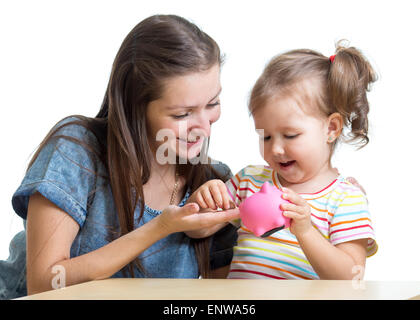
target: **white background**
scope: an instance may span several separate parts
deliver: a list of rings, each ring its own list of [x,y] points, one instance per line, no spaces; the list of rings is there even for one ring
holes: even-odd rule
[[[217,41],[227,58],[222,71],[222,117],[213,127],[210,155],[228,164],[235,173],[248,164],[262,164],[252,120],[247,113],[247,100],[251,88],[264,66],[273,55],[289,49],[302,48],[315,49],[328,56],[334,53],[334,43],[343,37],[363,51],[379,74],[379,80],[373,87],[369,97],[371,105],[370,122],[370,144],[359,152],[348,146],[340,147],[334,159],[334,164],[344,176],[355,176],[367,191],[379,247],[378,253],[367,260],[366,280],[420,280],[420,211],[417,204],[420,157],[418,151],[420,108],[418,96],[419,90],[419,51],[418,32],[420,25],[415,1],[182,1],[37,1],[0,2],[0,106],[1,114],[0,137],[0,259],[7,259],[9,242],[15,233],[23,229],[21,220],[13,211],[11,204],[12,195],[20,183],[31,155],[51,127],[60,119],[71,114],[96,115],[105,91],[113,60],[124,37],[138,22],[152,14],[178,14],[195,22]]]

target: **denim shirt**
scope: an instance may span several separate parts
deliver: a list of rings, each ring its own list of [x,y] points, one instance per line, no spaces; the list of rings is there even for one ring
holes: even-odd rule
[[[100,248],[112,241],[119,230],[118,218],[110,186],[104,166],[93,154],[81,145],[63,138],[58,138],[50,141],[42,150],[26,174],[21,184],[13,195],[12,202],[13,209],[22,218],[26,220],[29,197],[37,191],[72,217],[80,227],[79,231],[71,246],[70,257],[76,257]],[[185,233],[178,231],[156,242],[139,255],[144,272],[134,267],[135,277],[167,278],[197,278],[199,274],[193,242]],[[15,236],[10,245],[10,255],[8,260],[0,262],[0,300],[26,295],[26,234],[25,230]],[[230,264],[232,249],[237,233],[229,225],[212,237],[210,256],[211,267],[216,268]],[[59,133],[82,141],[90,146],[95,146],[96,138],[90,131],[79,125],[71,125],[60,129]],[[135,229],[159,215],[161,211],[152,209],[146,205],[143,217],[139,220],[140,210],[138,205],[134,215]],[[231,175],[230,169],[225,165],[220,163],[212,166],[220,173]],[[191,194],[188,187],[179,206],[183,206]],[[111,277],[118,277],[130,276],[120,270]],[[60,124],[74,119],[64,119]]]

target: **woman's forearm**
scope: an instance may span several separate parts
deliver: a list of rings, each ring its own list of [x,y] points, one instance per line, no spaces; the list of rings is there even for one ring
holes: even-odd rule
[[[167,207],[161,214],[140,227],[100,248],[74,258],[70,258],[70,252],[71,246],[79,230],[79,224],[62,210],[40,195],[33,195],[30,200],[27,222],[27,282],[28,294],[36,293],[93,280],[108,278],[120,270],[153,244],[159,240],[173,233],[188,230],[208,229],[212,227],[238,218],[239,213],[234,210],[223,211],[216,214],[211,212],[198,214],[199,207],[195,204],[188,204],[182,207],[172,206]]]
[[[70,259],[64,259],[55,263],[48,268],[43,276],[37,276],[36,286],[28,289],[32,294],[49,290],[56,289],[57,279],[60,279],[59,283],[59,287],[68,286],[90,281],[108,278],[120,270],[155,242],[167,236],[169,233],[159,226],[159,219],[156,218],[129,233],[96,250],[90,252]]]
[[[356,262],[352,257],[352,256],[336,247],[327,240],[314,228],[302,235],[296,236],[303,251],[314,270],[321,279],[350,280],[354,278],[354,266],[358,264]]]

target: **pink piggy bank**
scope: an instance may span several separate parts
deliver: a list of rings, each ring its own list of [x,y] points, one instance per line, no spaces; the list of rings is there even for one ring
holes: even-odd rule
[[[289,201],[282,198],[283,192],[266,182],[261,187],[260,191],[245,199],[239,206],[240,212],[240,217],[244,225],[254,233],[257,237],[267,237],[273,233],[282,229],[290,227],[290,219],[283,216],[283,212],[280,208],[280,205],[284,203],[290,203]]]

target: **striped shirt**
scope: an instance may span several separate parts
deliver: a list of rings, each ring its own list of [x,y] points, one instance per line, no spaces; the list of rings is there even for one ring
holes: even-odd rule
[[[256,236],[238,220],[233,222],[239,227],[237,244],[234,248],[234,254],[228,278],[260,278],[283,279],[319,279],[306,257],[297,240],[288,228],[276,232],[266,238],[261,238]],[[371,256],[377,252],[377,246],[365,195],[356,187],[340,176],[317,193],[301,193],[300,196],[306,200],[311,208],[311,218],[313,226],[333,245],[359,239],[368,239],[367,256]],[[273,169],[267,166],[248,166],[226,182],[227,188],[231,197],[238,206],[244,200],[259,190],[266,181],[279,188],[281,187],[277,175]]]

